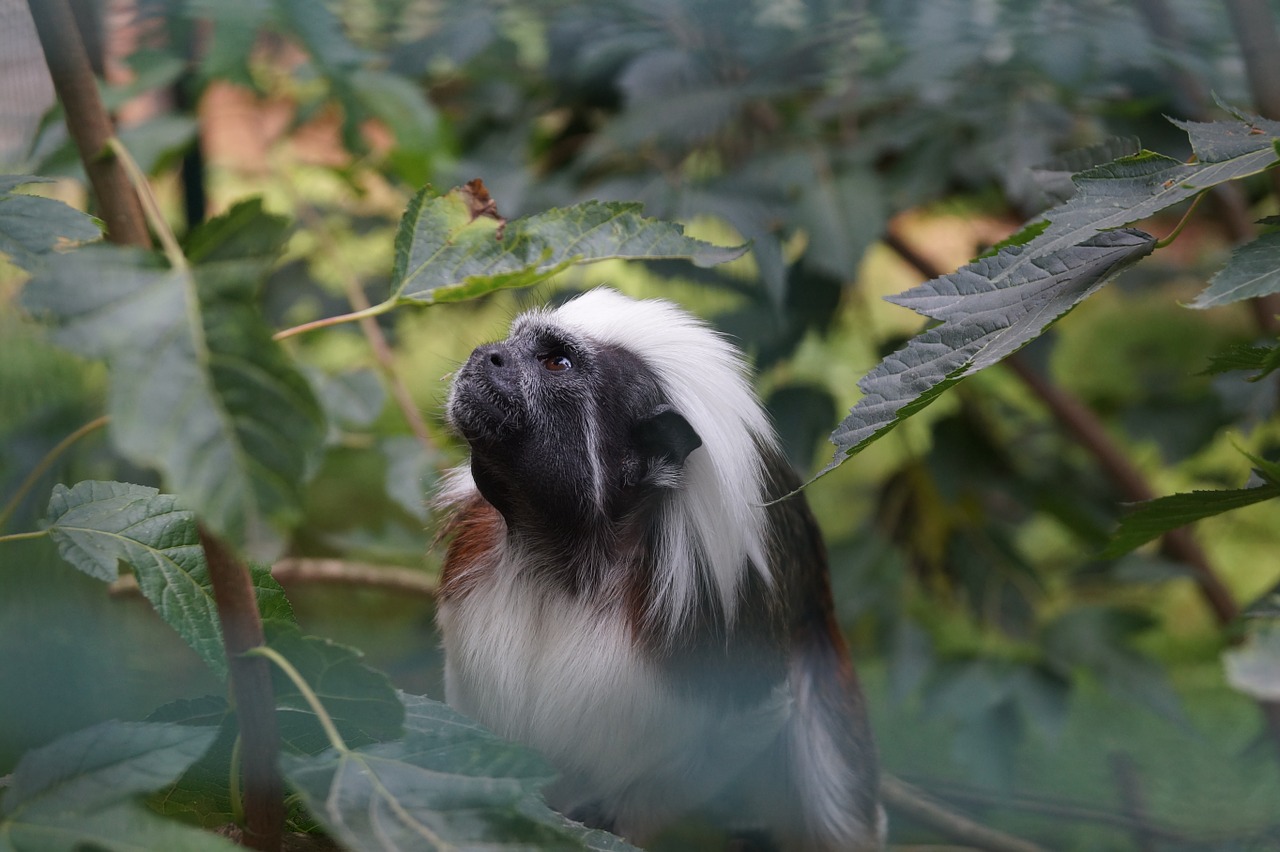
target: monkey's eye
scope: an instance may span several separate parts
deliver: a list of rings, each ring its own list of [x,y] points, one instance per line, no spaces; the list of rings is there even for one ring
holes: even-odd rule
[[[569,357],[561,353],[554,353],[541,356],[541,362],[545,370],[552,372],[560,372],[572,369],[573,364]]]

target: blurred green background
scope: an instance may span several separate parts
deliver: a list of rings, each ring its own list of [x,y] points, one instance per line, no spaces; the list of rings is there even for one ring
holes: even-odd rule
[[[480,176],[508,219],[590,198],[633,201],[715,243],[752,242],[748,258],[708,271],[673,262],[599,264],[561,275],[553,285],[380,317],[389,362],[353,324],[290,340],[289,349],[308,369],[332,425],[287,556],[435,572],[434,523],[423,497],[462,450],[440,421],[449,374],[477,343],[499,337],[518,310],[598,283],[679,301],[739,340],[759,369],[759,386],[796,467],[807,476],[831,458],[826,436],[860,394],[856,381],[922,325],[919,316],[880,300],[975,257],[1052,202],[1051,174],[1071,171],[1069,152],[1086,146],[1145,147],[1182,160],[1190,148],[1166,116],[1206,120],[1224,115],[1214,102],[1261,110],[1227,6],[1210,0],[757,0],[611,0],[593,3],[426,0],[136,0],[110,4],[78,3],[103,78],[104,96],[179,232],[253,194],[295,223],[287,254],[262,293],[268,318],[282,328],[386,298],[396,224],[412,192],[427,182],[442,190]],[[1221,655],[1248,632],[1244,621],[1218,625],[1182,565],[1151,547],[1117,560],[1099,556],[1128,496],[1052,412],[1021,370],[1084,403],[1157,494],[1243,486],[1250,466],[1237,447],[1273,459],[1280,448],[1276,382],[1203,374],[1211,356],[1230,344],[1275,338],[1275,315],[1248,303],[1196,313],[1184,308],[1258,218],[1278,211],[1272,182],[1263,176],[1210,199],[1171,248],[1158,252],[1018,355],[1019,367],[981,374],[807,490],[830,543],[837,607],[865,680],[885,767],[978,818],[1059,849],[1280,849],[1280,745],[1253,699],[1228,685]],[[30,747],[104,717],[139,718],[164,701],[219,689],[213,678],[135,595],[111,593],[61,563],[49,541],[0,544],[0,776]],[[54,348],[16,305],[22,275],[0,269],[0,495],[6,502],[50,448],[103,411],[104,370]],[[403,689],[442,697],[430,596],[302,581],[286,583],[304,629],[359,647]],[[83,176],[53,99],[24,3],[0,0],[2,170],[61,178],[38,191],[84,206]],[[1242,608],[1267,618],[1280,572],[1280,509],[1274,500],[1199,523],[1194,535]],[[0,534],[37,529],[53,483],[95,478],[158,484],[154,473],[129,466],[101,430],[74,444],[17,504]],[[893,822],[894,843],[932,843],[936,838],[904,817]],[[425,418],[419,435],[395,398],[397,382]],[[1145,227],[1171,232],[1181,212]],[[1277,21],[1277,3],[1248,4]]]

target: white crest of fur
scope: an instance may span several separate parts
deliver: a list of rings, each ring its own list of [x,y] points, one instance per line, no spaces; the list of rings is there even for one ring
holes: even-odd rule
[[[758,446],[775,441],[771,426],[747,378],[747,370],[739,350],[695,316],[664,300],[636,300],[602,287],[571,300],[544,318],[587,340],[627,350],[650,366],[671,406],[684,417],[702,439],[702,446],[686,459],[683,487],[672,495],[661,526],[664,536],[656,561],[659,573],[657,605],[675,627],[696,601],[699,565],[708,573],[704,580],[720,601],[727,619],[733,619],[739,587],[749,566],[772,584],[766,556],[763,471]]]

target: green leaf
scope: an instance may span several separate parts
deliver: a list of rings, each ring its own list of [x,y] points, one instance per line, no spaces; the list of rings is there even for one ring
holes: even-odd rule
[[[1202,519],[1280,496],[1280,485],[1269,483],[1255,487],[1210,491],[1196,491],[1165,496],[1139,504],[1137,509],[1124,517],[1103,553],[1106,558],[1119,556],[1170,531]]]
[[[302,635],[296,628],[267,625],[268,645],[288,659],[316,694],[348,745],[387,741],[401,735],[404,718],[404,708],[386,675],[366,665],[359,651],[319,637]],[[292,681],[277,670],[273,670],[281,737],[289,746],[299,751],[311,753],[320,751],[328,742],[310,706]]]
[[[116,580],[118,563],[123,561],[133,569],[140,589],[157,612],[200,656],[221,677],[227,672],[219,620],[193,513],[181,507],[176,498],[148,487],[115,482],[83,481],[69,489],[62,484],[55,485],[48,508],[48,531],[63,558],[78,570],[104,581]]]
[[[1204,372],[1210,374],[1219,374],[1239,370],[1249,370],[1258,371],[1255,375],[1248,377],[1248,381],[1253,382],[1259,381],[1280,367],[1280,343],[1257,346],[1242,344],[1235,344],[1212,356],[1208,367]]]
[[[1220,184],[1259,173],[1277,164],[1278,123],[1260,121],[1178,125],[1187,131],[1201,161],[1190,164],[1145,151],[1075,175],[1075,192],[1069,200],[1043,214],[1048,224],[1037,234],[1033,225],[1014,238],[1025,241],[889,300],[943,322],[910,341],[906,348],[887,357],[858,383],[864,395],[832,434],[836,455],[821,473],[829,471],[932,401],[950,385],[1006,357],[1034,338],[1118,271],[1154,249],[1155,238],[1127,226]]]
[[[830,437],[838,449],[826,472],[935,399],[943,390],[965,377],[1000,361],[1043,332],[1050,324],[1104,284],[1108,277],[1152,251],[1154,239],[1141,231],[1125,230],[1100,233],[1085,243],[1024,262],[1034,243],[1006,248],[994,257],[983,259],[889,300],[943,321],[885,359],[858,383],[864,395]]]
[[[315,756],[284,756],[284,769],[291,786],[301,795],[310,813],[342,844],[352,848],[403,850],[458,848],[512,849],[593,849],[626,852],[633,848],[607,833],[587,830],[549,810],[536,795],[536,788],[552,776],[549,767],[528,749],[503,742],[487,730],[438,703],[416,696],[403,696],[406,711],[404,739],[350,750],[330,750]]]
[[[101,236],[100,225],[96,219],[57,200],[14,192],[17,187],[30,183],[49,182],[47,178],[27,176],[0,176],[0,251],[16,265],[30,272],[35,270],[44,256],[61,246],[94,240]]]
[[[1223,662],[1227,681],[1235,689],[1258,700],[1271,702],[1280,701],[1280,630],[1272,628],[1251,634],[1242,646],[1223,652]]]
[[[463,300],[501,288],[530,286],[548,278],[571,265],[616,258],[635,259],[685,258],[702,267],[740,258],[747,247],[722,248],[685,236],[681,225],[641,217],[639,204],[588,202],[506,222],[501,231],[495,219],[473,214],[464,189],[454,189],[442,196],[433,196],[425,188],[411,201],[401,221],[396,240],[396,259],[392,279],[391,297],[403,301],[431,303]]]
[[[1189,307],[1203,309],[1280,292],[1280,232],[1269,232],[1234,250],[1226,266],[1212,277],[1207,288],[1196,297]]]
[[[129,850],[148,849],[231,850],[237,847],[216,835],[158,817],[135,800],[138,796],[172,782],[209,747],[217,729],[164,724],[109,721],[69,735],[22,757],[0,802],[0,850],[54,852],[84,849]]]
[[[204,226],[190,241],[207,262],[188,271],[162,268],[153,255],[133,249],[99,244],[52,258],[23,290],[27,309],[52,321],[55,341],[86,356],[108,360],[110,435],[122,453],[133,462],[159,468],[171,489],[215,531],[239,545],[249,540],[270,549],[268,524],[285,530],[300,516],[301,485],[311,456],[323,438],[322,414],[306,382],[276,343],[256,304],[255,283],[274,259],[281,231],[275,216],[247,215],[244,204]],[[254,227],[277,238],[260,242],[251,235]],[[222,243],[203,235],[222,232]]]

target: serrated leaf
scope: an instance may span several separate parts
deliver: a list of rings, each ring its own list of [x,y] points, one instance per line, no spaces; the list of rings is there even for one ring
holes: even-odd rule
[[[1208,491],[1196,491],[1165,496],[1139,504],[1136,509],[1124,517],[1103,553],[1106,558],[1120,556],[1170,531],[1202,519],[1280,496],[1280,485],[1268,483],[1257,487]]]
[[[94,240],[101,236],[100,226],[94,218],[57,200],[14,192],[16,188],[25,184],[47,182],[46,178],[27,176],[0,176],[0,252],[8,257],[12,263],[28,271],[34,271],[43,257],[59,246]]]
[[[1235,249],[1225,267],[1215,274],[1207,287],[1189,304],[1191,308],[1203,309],[1280,292],[1280,232],[1269,232]]]
[[[1235,689],[1258,700],[1271,702],[1280,701],[1280,630],[1272,628],[1251,634],[1242,646],[1223,652],[1223,662],[1227,681]]]
[[[23,291],[26,308],[53,321],[55,341],[86,356],[106,358],[110,375],[108,406],[111,436],[123,455],[136,463],[160,468],[168,484],[214,531],[236,543],[265,540],[268,523],[286,529],[300,514],[300,493],[309,458],[323,437],[322,416],[306,382],[276,343],[256,306],[255,281],[274,256],[274,246],[230,241],[222,254],[207,248],[210,262],[189,271],[162,268],[152,254],[103,244],[52,257]],[[265,231],[274,228],[275,217],[261,216],[255,219]],[[223,217],[205,227],[220,228]],[[228,217],[241,216],[239,206]]]
[[[944,322],[909,342],[908,346],[883,361],[858,383],[865,395],[831,435],[837,451],[821,476],[929,403],[953,383],[1008,356],[1044,331],[1055,320],[1102,285],[1109,277],[1154,249],[1155,238],[1126,226],[1224,182],[1254,175],[1278,163],[1276,123],[1217,122],[1212,125],[1186,126],[1202,161],[1188,164],[1146,151],[1080,173],[1074,177],[1076,192],[1069,200],[1043,215],[1048,224],[1023,245],[1006,247],[994,255],[889,300]]]
[[[1244,344],[1235,344],[1210,357],[1210,363],[1204,372],[1208,374],[1219,374],[1239,370],[1249,370],[1258,371],[1255,375],[1248,377],[1248,381],[1256,382],[1280,368],[1280,344],[1271,344],[1260,346],[1255,346]]]
[[[88,848],[115,850],[160,849],[229,850],[237,847],[218,836],[156,816],[134,799],[138,796],[172,782],[208,748],[216,733],[215,729],[156,723],[137,723],[110,721],[67,736],[23,756],[0,800],[0,850],[55,852]]]
[[[386,675],[366,665],[359,651],[319,637],[302,635],[296,628],[267,625],[268,645],[287,658],[315,693],[348,745],[390,740],[401,735],[404,717],[404,708]],[[305,752],[319,752],[328,742],[308,703],[291,680],[273,669],[281,737],[290,747]]]
[[[616,258],[633,259],[685,258],[702,267],[740,258],[747,247],[723,248],[685,236],[681,225],[642,217],[640,204],[588,202],[506,222],[498,240],[499,226],[491,217],[475,216],[461,189],[455,189],[439,197],[424,189],[411,201],[401,221],[396,240],[396,258],[390,293],[397,300],[426,303],[456,301],[498,289],[528,286],[543,280],[572,265]]]
[[[1085,243],[1024,263],[1032,245],[1015,246],[890,299],[943,322],[888,357],[858,383],[864,395],[830,437],[838,450],[827,471],[929,403],[950,385],[1003,359],[1044,331],[1049,325],[1105,283],[1111,275],[1152,251],[1154,239],[1141,231],[1123,230],[1099,234]]]
[[[309,810],[334,837],[349,847],[400,850],[463,848],[508,849],[589,849],[628,852],[633,848],[608,833],[588,830],[554,813],[536,796],[535,789],[551,775],[545,763],[526,748],[503,742],[480,726],[440,704],[421,697],[405,695],[405,739],[348,750],[330,750],[315,756],[285,756],[284,769],[290,783],[303,798]]]
[[[161,617],[171,626],[219,676],[225,676],[226,664],[219,620],[194,514],[180,506],[176,498],[148,487],[116,482],[83,481],[71,488],[55,485],[48,508],[48,531],[64,559],[79,570],[105,582],[116,579],[118,562],[123,561],[132,567],[140,589]]]

